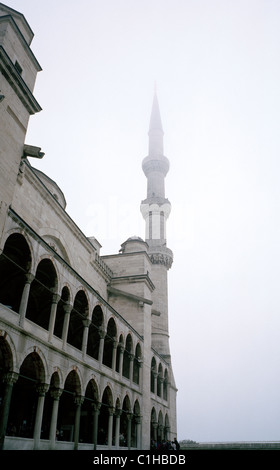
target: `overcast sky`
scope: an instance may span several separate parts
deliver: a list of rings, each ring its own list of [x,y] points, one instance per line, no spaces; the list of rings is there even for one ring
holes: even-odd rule
[[[167,225],[167,241],[174,254],[174,262],[169,274],[169,321],[171,352],[178,395],[178,438],[200,441],[257,441],[280,440],[280,171],[279,115],[280,105],[280,0],[78,0],[11,0],[4,3],[24,14],[35,34],[32,49],[43,69],[39,74],[34,93],[44,111],[31,117],[26,143],[42,147],[44,160],[31,162],[59,184],[67,200],[67,212],[87,236],[95,236],[102,245],[101,254],[117,253],[121,244],[131,235],[144,236],[144,223],[140,211],[140,203],[146,196],[146,180],[141,167],[143,158],[148,154],[148,130],[155,81],[164,131],[164,151],[170,162],[170,170],[166,178],[166,195],[173,206]]]

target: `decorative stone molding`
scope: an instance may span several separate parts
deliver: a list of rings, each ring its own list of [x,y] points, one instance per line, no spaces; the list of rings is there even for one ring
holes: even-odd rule
[[[165,252],[165,253],[160,252],[156,253],[151,253],[150,256],[151,262],[154,264],[158,264],[163,265],[168,269],[170,269],[172,265],[173,261],[173,256],[171,250],[170,251],[169,249],[170,253]]]

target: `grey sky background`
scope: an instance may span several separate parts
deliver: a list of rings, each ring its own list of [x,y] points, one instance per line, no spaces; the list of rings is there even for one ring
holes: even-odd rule
[[[146,196],[146,179],[141,169],[142,161],[148,151],[148,129],[155,81],[164,131],[164,151],[170,162],[170,170],[166,178],[166,195],[173,206],[167,225],[168,246],[174,251],[174,262],[169,274],[169,321],[171,350],[178,393],[178,438],[200,441],[257,441],[280,440],[280,340],[279,288],[280,274],[280,146],[279,142],[280,78],[280,0],[78,0],[50,0],[46,2],[35,0],[11,0],[4,3],[24,14],[35,34],[32,49],[43,69],[39,74],[34,93],[44,111],[31,117],[26,143],[42,147],[45,158],[31,163],[55,180],[65,194],[68,213],[87,236],[95,236],[102,245],[101,254],[115,253],[130,235],[144,236],[144,221],[140,213],[140,203]]]

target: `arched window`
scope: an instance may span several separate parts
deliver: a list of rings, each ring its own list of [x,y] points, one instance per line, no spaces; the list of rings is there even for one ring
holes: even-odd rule
[[[74,436],[75,416],[76,408],[75,399],[81,395],[81,387],[80,380],[78,374],[74,369],[68,375],[66,379],[63,392],[60,398],[58,416],[57,424],[58,434],[58,440],[67,441],[74,441]]]
[[[154,357],[153,357],[151,362],[150,379],[150,391],[153,393],[155,393],[155,380],[156,366],[156,362]]]
[[[37,268],[35,277],[31,284],[27,308],[25,317],[47,330],[49,326],[50,315],[54,291],[57,283],[57,278],[55,269],[50,259],[43,259],[39,264]]]
[[[84,326],[84,321],[87,317],[88,311],[88,303],[86,295],[84,291],[80,290],[76,295],[73,308],[70,315],[70,319],[68,333],[67,342],[78,349],[82,350],[82,345]]]
[[[80,429],[80,442],[93,443],[93,406],[98,403],[98,388],[96,382],[92,379],[88,384],[86,390],[84,400],[82,406],[81,412]]]
[[[128,433],[129,429],[128,422],[128,414],[131,413],[131,406],[130,401],[128,396],[126,395],[123,401],[122,408],[122,412],[120,418],[120,436],[119,440],[120,446],[127,446],[130,444],[130,440],[131,436]]]
[[[163,397],[166,401],[168,398],[168,371],[169,370],[165,369],[164,377],[163,388]]]
[[[112,368],[113,349],[116,338],[117,331],[115,322],[113,318],[110,318],[109,322],[108,322],[106,334],[104,343],[103,358],[103,364],[111,368]]]
[[[29,271],[31,263],[31,252],[25,238],[20,233],[11,234],[6,241],[2,254],[0,256],[0,302],[18,313],[19,311],[20,303],[23,290],[26,281],[25,274]]]
[[[138,400],[136,400],[133,409],[133,415],[131,425],[131,447],[132,447],[136,448],[140,446],[140,442],[136,441],[139,436],[137,434],[137,427],[140,423],[140,406]]]
[[[97,360],[98,360],[99,349],[100,339],[100,335],[102,328],[104,319],[103,318],[103,312],[100,306],[98,304],[94,309],[92,315],[92,319],[89,328],[89,330],[87,348],[87,354]]]
[[[137,384],[139,384],[140,373],[141,361],[141,348],[139,342],[136,347],[134,359],[133,368],[133,381]]]
[[[121,364],[120,363],[121,353],[124,349],[124,344],[123,335],[120,335],[120,336],[117,348],[116,368],[116,371],[119,372],[120,372],[120,368]]]
[[[107,443],[108,435],[109,412],[109,409],[113,407],[112,393],[110,387],[107,386],[104,391],[102,396],[102,400],[99,417],[98,424],[98,437],[97,441],[99,445],[100,444],[103,445]]]
[[[130,366],[130,356],[132,352],[132,339],[130,334],[128,334],[126,340],[123,358],[123,376],[126,376],[124,377],[129,378]]]
[[[17,381],[14,385],[10,409],[7,434],[20,437],[33,438],[38,399],[38,385],[45,383],[45,373],[43,364],[41,358],[36,352],[32,352],[24,360],[20,368],[19,377]]]
[[[160,363],[158,368],[157,381],[157,396],[161,397],[162,389],[163,375],[163,371],[162,364]]]
[[[65,286],[62,290],[61,297],[58,303],[57,307],[55,323],[54,330],[54,335],[60,338],[62,338],[63,325],[64,323],[65,309],[66,306],[69,302],[70,297],[70,293],[68,287]]]

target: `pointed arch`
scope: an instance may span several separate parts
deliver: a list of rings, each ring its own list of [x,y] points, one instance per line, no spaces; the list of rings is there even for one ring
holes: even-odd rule
[[[115,320],[112,316],[108,321],[107,328],[104,342],[103,357],[103,364],[111,368],[112,368],[113,353],[114,345],[116,341],[117,330]]]
[[[19,376],[17,381],[14,385],[10,409],[7,431],[7,436],[9,434],[20,437],[25,437],[29,438],[33,436],[37,405],[39,388],[41,384],[45,384],[46,377],[46,373],[43,362],[39,354],[35,352],[31,352],[26,356],[21,365],[19,372]]]
[[[101,404],[99,418],[98,440],[98,444],[103,445],[107,443],[108,441],[108,429],[109,417],[109,413],[111,413],[113,408],[113,396],[112,391],[109,385],[107,385],[102,395],[102,399]]]
[[[54,335],[58,337],[58,338],[62,338],[63,326],[64,324],[65,310],[70,301],[70,295],[71,297],[70,291],[68,286],[64,286],[61,292],[60,299],[57,305],[56,316],[54,328]]]
[[[63,392],[60,398],[59,410],[58,413],[57,426],[59,433],[59,439],[66,441],[74,441],[74,430],[75,420],[74,422],[76,407],[76,399],[81,396],[81,382],[77,368],[73,367],[71,371],[68,374],[65,381],[64,386]]]
[[[129,333],[126,338],[125,346],[124,350],[123,359],[123,376],[126,376],[124,377],[129,378],[130,370],[130,359],[133,349],[133,343],[131,334]]]
[[[0,277],[1,281],[0,286],[0,302],[8,307],[12,310],[18,313],[24,286],[26,281],[26,275],[30,270],[32,261],[31,254],[31,250],[26,239],[22,234],[15,232],[8,237],[5,243],[4,248],[0,256]]]
[[[98,387],[96,382],[92,377],[89,381],[86,387],[84,399],[82,406],[81,412],[80,429],[80,441],[87,443],[93,443],[93,412],[95,408],[99,402],[99,394]]]
[[[99,356],[100,336],[102,332],[104,323],[104,315],[101,307],[98,303],[94,308],[92,313],[91,322],[89,326],[88,340],[87,345],[87,354],[97,360],[98,360]]]
[[[134,383],[139,384],[140,376],[140,370],[142,362],[142,355],[140,343],[138,342],[136,346],[135,351],[133,363],[133,382],[136,382]]]
[[[80,350],[82,349],[83,334],[84,328],[84,322],[88,315],[88,299],[86,294],[84,290],[80,289],[77,293],[74,300],[74,304],[71,311],[68,331],[67,342],[76,348]]]
[[[48,258],[43,258],[39,263],[37,267],[35,277],[31,284],[27,308],[25,317],[45,329],[48,330],[53,296],[57,287],[57,274],[53,262]]]
[[[156,361],[154,357],[153,356],[151,361],[150,378],[150,391],[153,393],[155,393],[155,377],[157,368],[156,365]]]

